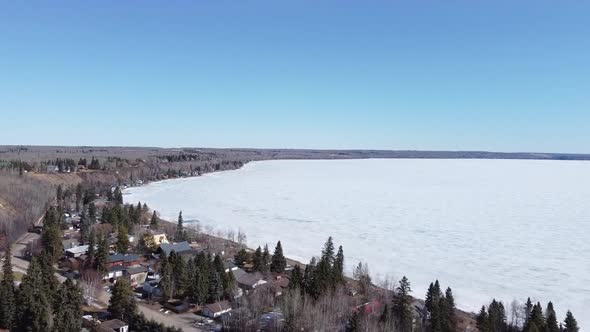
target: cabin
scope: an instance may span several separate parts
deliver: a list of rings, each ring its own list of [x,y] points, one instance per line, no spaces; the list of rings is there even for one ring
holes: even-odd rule
[[[190,245],[187,241],[181,241],[183,242],[173,243],[161,243],[159,247],[160,252],[166,254],[164,255],[169,256],[172,251],[176,252],[176,254],[183,255],[181,254],[187,253],[191,253],[192,249]]]

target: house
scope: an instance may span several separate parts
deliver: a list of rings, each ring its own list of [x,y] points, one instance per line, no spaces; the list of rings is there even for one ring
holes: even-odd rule
[[[78,246],[66,249],[65,251],[65,255],[68,257],[72,258],[76,258],[81,256],[85,254],[88,250],[89,246],[87,245],[81,245],[83,246]]]
[[[276,296],[280,296],[287,289],[288,289],[290,281],[288,277],[284,275],[277,275],[271,282],[271,286],[272,290]]]
[[[147,277],[148,269],[146,266],[143,266],[140,265],[136,266],[129,267],[124,271],[124,275],[128,277],[130,281],[131,286],[136,286],[144,284]]]
[[[126,268],[122,266],[111,266],[113,267],[109,267],[109,271],[108,272],[103,279],[105,280],[108,279],[115,279],[123,276]]]
[[[118,266],[122,266],[126,267],[139,265],[141,261],[141,256],[133,254],[115,254],[109,256],[109,264],[111,267]]]
[[[158,246],[159,246],[164,243],[169,243],[169,242],[165,233],[154,233],[152,234],[154,243]]]
[[[161,243],[159,248],[161,252],[166,254],[166,256],[169,256],[172,251],[176,252],[177,254],[181,254],[189,252],[192,252],[192,249],[190,245],[187,241],[181,241],[183,242],[173,243]]]
[[[129,328],[128,324],[120,320],[116,319],[111,319],[113,320],[109,320],[102,322],[99,326],[99,330],[101,331],[105,331],[113,332],[111,331],[122,332],[128,332]]]
[[[56,165],[47,165],[46,170],[47,173],[55,173],[59,171],[59,167]]]
[[[263,278],[263,277],[259,272],[253,273],[236,273],[238,270],[232,272],[234,273],[235,279],[239,287],[245,290],[252,290],[259,286],[263,285],[267,283]]]
[[[222,301],[206,305],[202,310],[202,315],[206,317],[212,318],[216,318],[222,315],[231,311],[232,309],[230,303],[227,301]]]

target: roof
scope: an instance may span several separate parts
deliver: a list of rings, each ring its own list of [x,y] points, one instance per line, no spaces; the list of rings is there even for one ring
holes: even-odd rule
[[[120,320],[116,319],[112,319],[112,320],[105,321],[100,324],[103,327],[111,328],[113,330],[117,330],[121,328],[121,327],[128,326],[128,324]]]
[[[129,267],[127,268],[127,272],[129,275],[133,275],[134,274],[147,272],[147,267],[145,266],[136,266],[132,267]]]
[[[113,266],[109,268],[109,272],[122,271],[123,271],[127,269],[123,266]]]
[[[238,268],[239,269],[233,270],[231,271],[233,275],[235,280],[237,280],[245,274],[247,273],[242,269]]]
[[[191,251],[192,249],[187,241],[181,241],[183,242],[173,243],[164,243],[160,244],[160,248],[168,257],[172,251],[177,252],[175,253],[180,253],[188,251]]]
[[[86,253],[89,247],[89,245],[81,245],[83,246],[78,246],[66,249],[66,252],[68,252],[72,254],[79,254]]]
[[[139,255],[131,254],[115,254],[109,256],[109,263],[117,262],[122,261],[126,262],[130,262],[138,260],[142,259],[141,258]]]
[[[227,301],[221,301],[219,302],[218,302],[206,305],[205,308],[211,312],[216,313],[225,311],[231,309],[231,306],[229,302]]]
[[[246,285],[250,287],[254,286],[257,283],[263,279],[262,275],[258,273],[246,273],[236,278],[236,281],[240,284]]]

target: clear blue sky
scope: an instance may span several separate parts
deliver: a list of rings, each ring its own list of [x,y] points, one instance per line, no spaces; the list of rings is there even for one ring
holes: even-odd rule
[[[0,6],[0,144],[75,145],[336,148],[590,152],[590,1],[549,1],[459,1],[295,1],[217,0],[207,1],[5,1]]]

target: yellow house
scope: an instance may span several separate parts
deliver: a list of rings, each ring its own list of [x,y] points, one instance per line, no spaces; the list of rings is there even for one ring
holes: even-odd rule
[[[165,233],[159,233],[157,234],[153,234],[153,237],[155,245],[158,246],[163,243],[169,243],[169,242]]]

